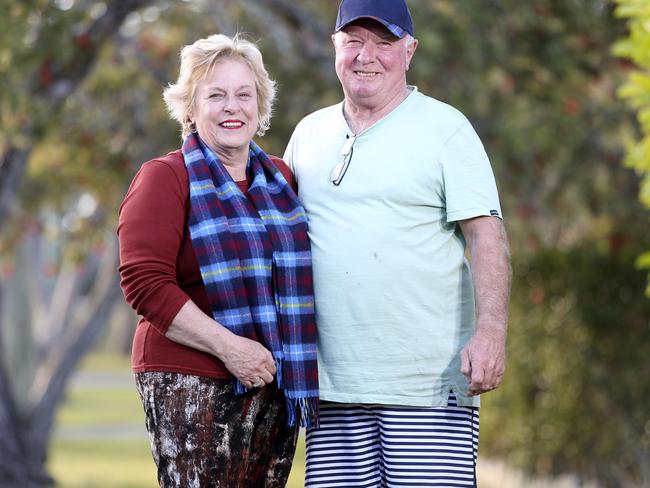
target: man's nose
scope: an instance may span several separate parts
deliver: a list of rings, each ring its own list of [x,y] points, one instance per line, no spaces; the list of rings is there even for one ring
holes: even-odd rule
[[[371,62],[375,59],[376,51],[376,46],[371,42],[364,42],[357,56],[358,61],[362,63],[367,63]]]

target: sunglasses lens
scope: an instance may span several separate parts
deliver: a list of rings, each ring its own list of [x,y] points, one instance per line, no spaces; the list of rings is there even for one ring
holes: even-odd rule
[[[330,176],[330,181],[337,187],[340,183],[344,176],[352,156],[353,146],[357,136],[353,136],[348,138],[343,146],[341,150],[341,160],[333,169]]]
[[[348,138],[341,151],[341,156],[346,157],[344,156],[348,156],[356,139],[356,135],[355,137],[352,137]]]
[[[330,181],[334,183],[338,182],[337,181],[340,177],[342,170],[344,166],[344,160],[340,162],[334,167],[330,176]]]

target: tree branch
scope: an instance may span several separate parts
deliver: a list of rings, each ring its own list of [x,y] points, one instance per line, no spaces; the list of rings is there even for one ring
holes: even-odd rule
[[[42,107],[50,121],[55,118],[65,100],[71,95],[86,76],[93,64],[102,45],[117,31],[128,14],[150,3],[153,0],[123,0],[114,2],[106,2],[107,9],[104,14],[95,20],[80,34],[75,37],[75,51],[69,62],[58,69],[52,69],[52,82],[46,86],[37,85],[29,97]],[[0,228],[9,214],[24,174],[26,165],[37,135],[32,120],[27,120],[20,130],[21,137],[13,139],[8,137],[7,145],[0,156]],[[17,143],[15,139],[22,139],[29,141],[30,145],[23,143]]]
[[[119,276],[115,271],[117,264],[117,245],[114,238],[98,270],[95,288],[90,299],[91,305],[85,314],[81,325],[73,328],[60,347],[53,351],[43,364],[38,367],[31,393],[32,400],[29,421],[31,445],[45,449],[53,424],[56,407],[62,399],[68,379],[85,353],[90,349],[102,331],[109,318],[111,309],[120,295]],[[44,460],[45,451],[42,454]]]
[[[103,44],[118,31],[122,23],[128,14],[152,2],[152,0],[122,0],[118,2],[106,2],[107,9],[104,14],[91,23],[83,32],[75,36],[74,40],[75,52],[68,63],[53,71],[52,75],[54,80],[43,93],[52,111],[58,110],[63,102],[74,92],[79,84],[86,76],[90,70]]]
[[[31,148],[20,148],[11,144],[5,151],[0,160],[0,229],[12,206],[16,196],[17,189],[24,175],[26,164]]]

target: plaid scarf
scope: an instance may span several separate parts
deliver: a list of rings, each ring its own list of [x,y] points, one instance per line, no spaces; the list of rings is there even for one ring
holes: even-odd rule
[[[310,427],[318,424],[318,382],[311,254],[305,211],[282,174],[268,157],[254,142],[250,142],[248,169],[253,178],[247,196],[240,190],[214,152],[204,145],[197,134],[190,133],[184,141],[182,151],[189,176],[190,198],[189,230],[214,319],[234,333],[261,343],[270,350],[276,362],[278,387],[284,390],[289,417],[289,425],[296,425],[296,411],[300,411],[300,425]],[[247,388],[235,378],[235,391],[241,395]]]

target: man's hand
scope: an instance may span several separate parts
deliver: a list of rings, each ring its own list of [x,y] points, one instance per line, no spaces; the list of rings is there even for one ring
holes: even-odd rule
[[[468,395],[473,396],[495,389],[500,385],[504,375],[506,363],[505,344],[505,335],[490,333],[485,329],[479,329],[465,346],[461,353],[461,371],[469,381]]]

